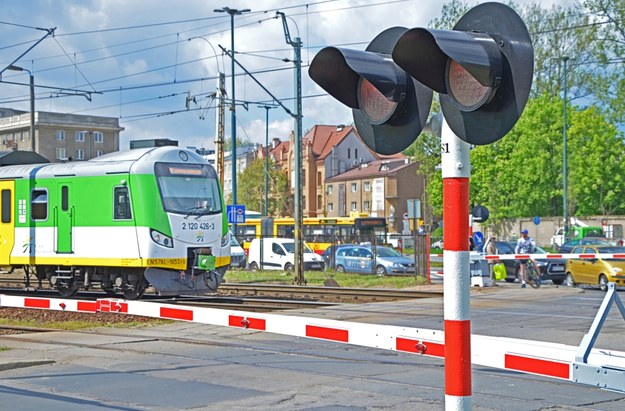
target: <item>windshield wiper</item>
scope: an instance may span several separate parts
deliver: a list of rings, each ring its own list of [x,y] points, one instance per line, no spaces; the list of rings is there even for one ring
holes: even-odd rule
[[[196,215],[196,220],[200,216],[206,214],[207,214],[211,211],[206,207],[200,206],[195,206],[185,210],[187,214],[186,213],[185,219],[192,215]],[[202,213],[201,210],[205,210]]]

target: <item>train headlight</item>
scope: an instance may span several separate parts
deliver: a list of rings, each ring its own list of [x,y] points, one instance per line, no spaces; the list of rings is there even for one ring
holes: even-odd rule
[[[165,247],[169,248],[173,248],[173,242],[172,238],[152,229],[150,232],[152,240],[158,244]]]
[[[226,234],[221,237],[221,247],[226,247],[229,243],[230,245],[230,234],[229,230]]]

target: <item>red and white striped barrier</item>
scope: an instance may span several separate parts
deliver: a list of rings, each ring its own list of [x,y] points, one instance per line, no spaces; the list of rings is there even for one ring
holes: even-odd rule
[[[581,254],[574,254],[570,253],[560,254],[539,254],[535,253],[533,254],[507,254],[495,255],[471,254],[471,259],[474,260],[478,259],[493,260],[505,260],[528,259],[594,259],[598,258],[607,259],[625,259],[625,254],[621,253]],[[430,258],[443,258],[443,254],[430,254]]]
[[[0,307],[32,308],[76,312],[108,312],[142,316],[269,332],[277,334],[318,339],[380,349],[411,353],[444,359],[445,353],[445,336],[443,331],[386,325],[371,324],[316,318],[198,307],[181,307],[176,305],[114,299],[102,299],[95,301],[85,301],[57,298],[44,298],[0,295]],[[578,347],[555,343],[476,335],[471,335],[471,364],[573,381],[573,365]],[[592,348],[587,363],[625,369],[625,352]]]

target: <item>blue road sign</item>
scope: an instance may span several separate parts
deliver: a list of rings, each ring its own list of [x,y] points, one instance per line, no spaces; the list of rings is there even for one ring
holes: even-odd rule
[[[480,245],[484,243],[484,236],[482,232],[478,231],[477,231],[473,233],[473,239],[476,245]]]
[[[227,205],[227,209],[228,223],[232,224],[245,223],[245,205]]]

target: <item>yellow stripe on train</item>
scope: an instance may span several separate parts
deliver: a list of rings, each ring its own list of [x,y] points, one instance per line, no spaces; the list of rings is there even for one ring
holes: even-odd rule
[[[180,270],[186,270],[187,266],[187,259],[183,258],[165,258],[153,259],[131,258],[84,258],[64,256],[54,257],[34,257],[27,256],[23,257],[11,257],[10,265],[57,265],[66,266],[107,267],[152,267],[173,269]],[[216,267],[220,267],[229,265],[231,261],[230,256],[221,256],[216,258]]]

